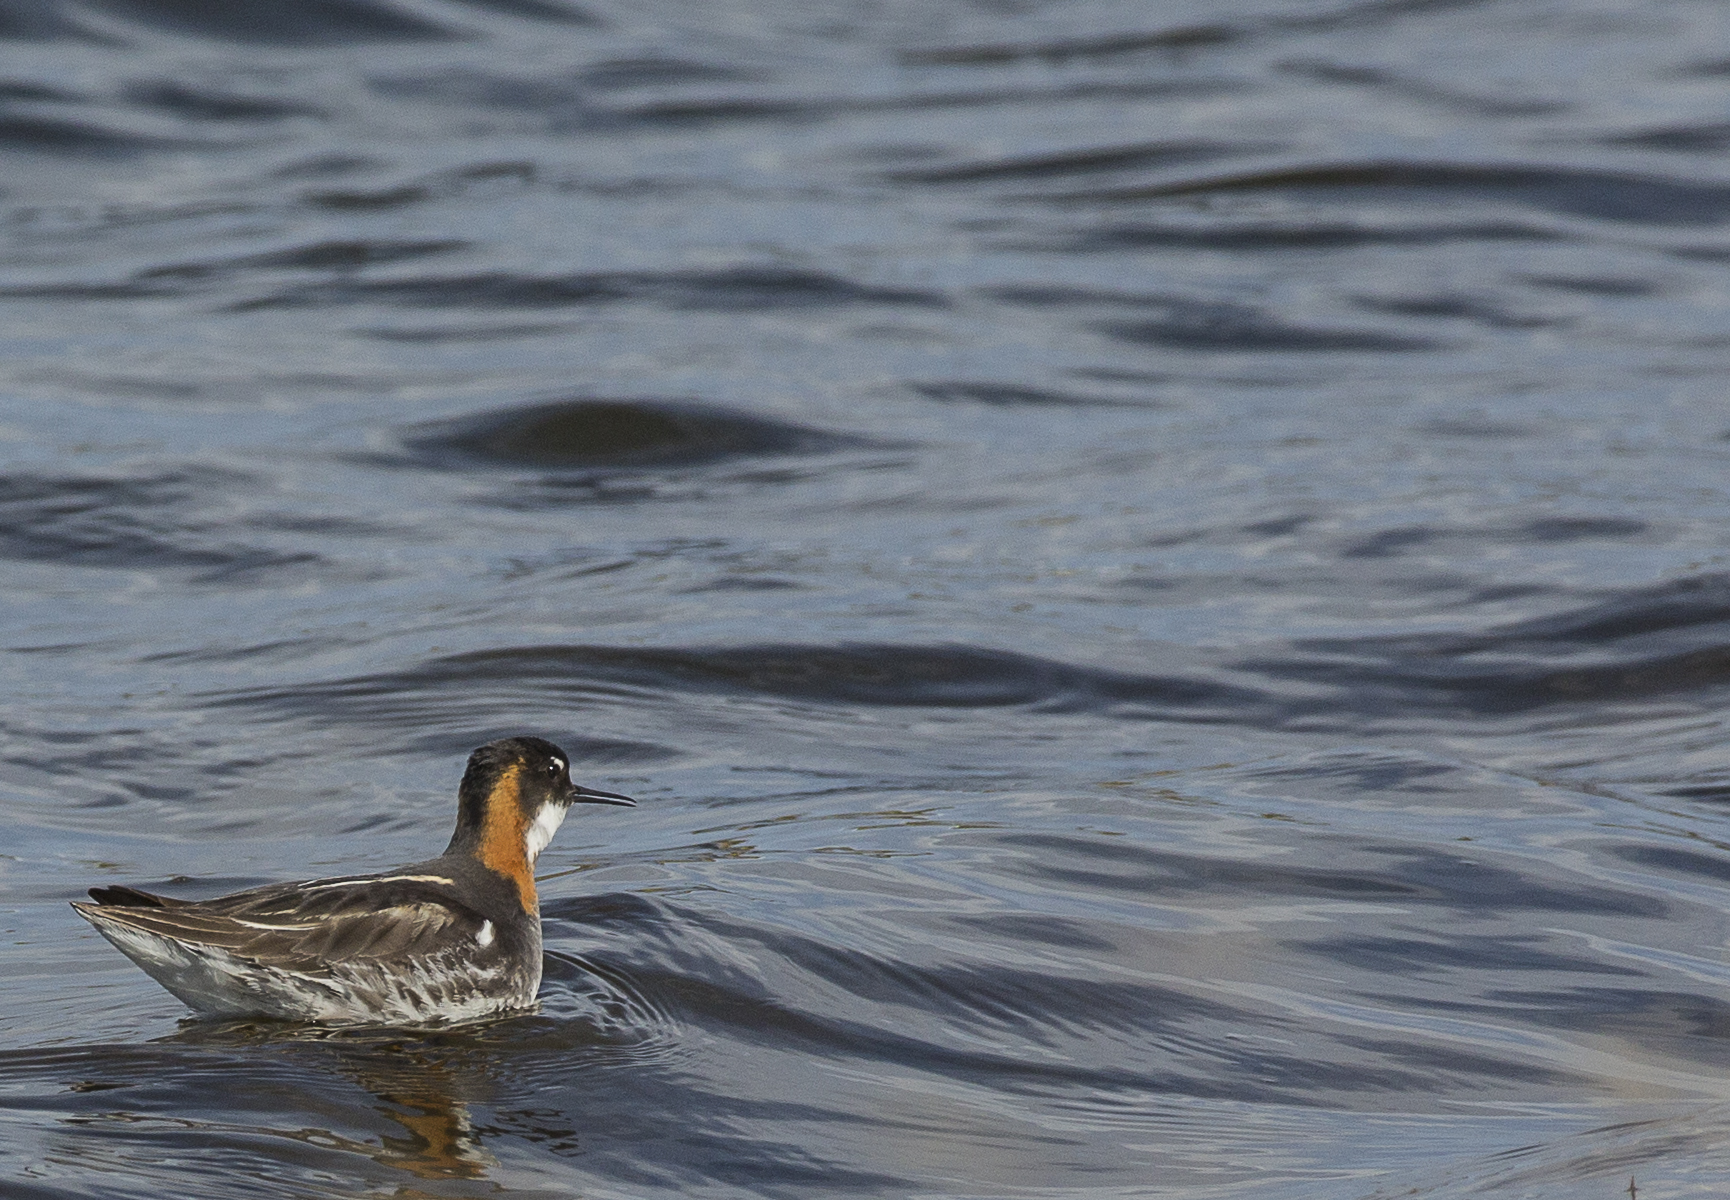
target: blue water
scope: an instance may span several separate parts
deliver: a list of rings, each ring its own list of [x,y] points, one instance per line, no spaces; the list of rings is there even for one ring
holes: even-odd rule
[[[1730,1185],[1730,422],[1722,382],[1730,362],[1730,17],[1710,2],[1374,0],[1369,3],[572,3],[567,0],[16,0],[0,10],[0,1096],[0,1194],[25,1200],[374,1196],[1515,1197],[1717,1197]],[[198,1022],[65,907],[89,886],[125,883],[188,896],[418,860],[445,844],[467,751],[512,732],[552,737],[586,784],[638,796],[640,809],[578,812],[540,862],[548,958],[540,1012],[477,1029],[392,1034]]]

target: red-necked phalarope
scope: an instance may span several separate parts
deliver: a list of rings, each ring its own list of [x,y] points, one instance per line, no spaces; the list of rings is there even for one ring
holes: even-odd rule
[[[195,903],[121,886],[91,888],[94,903],[74,902],[73,907],[158,983],[197,1012],[226,1017],[254,1016],[332,1024],[417,1025],[469,1020],[533,1005],[542,975],[542,934],[533,866],[574,802],[634,806],[631,798],[573,785],[564,751],[536,737],[497,740],[473,752],[459,788],[457,827],[442,856],[383,874],[339,877],[267,886]]]

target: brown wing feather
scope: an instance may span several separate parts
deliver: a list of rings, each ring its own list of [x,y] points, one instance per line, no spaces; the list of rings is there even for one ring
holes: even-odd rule
[[[462,904],[422,888],[418,894],[394,887],[385,897],[361,880],[354,885],[307,890],[304,885],[274,887],[200,903],[186,903],[170,907],[78,906],[87,915],[185,942],[220,948],[261,964],[313,973],[345,961],[428,957],[477,932],[483,920]]]

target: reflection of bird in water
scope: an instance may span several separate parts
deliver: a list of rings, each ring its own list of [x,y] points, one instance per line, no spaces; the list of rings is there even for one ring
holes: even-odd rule
[[[460,786],[457,828],[442,856],[380,875],[340,877],[263,887],[203,902],[176,900],[122,886],[90,889],[95,902],[72,905],[104,936],[173,994],[198,1012],[223,1016],[256,1016],[334,1024],[414,1025],[474,1019],[533,1005],[542,975],[542,935],[533,866],[573,803],[635,804],[630,798],[572,784],[564,751],[537,737],[498,740],[473,752]]]
[[[429,1055],[409,1054],[396,1047],[396,1055],[370,1054],[352,1061],[356,1081],[383,1103],[377,1110],[407,1130],[408,1137],[382,1136],[382,1147],[371,1153],[376,1162],[408,1171],[422,1178],[480,1178],[494,1161],[483,1149],[473,1129],[466,1104],[454,1095],[455,1078],[446,1063]]]
[[[243,1049],[255,1068],[261,1054],[297,1069],[277,1077],[279,1089],[292,1079],[290,1095],[301,1096],[303,1112],[320,1114],[337,1127],[272,1128],[268,1131],[322,1149],[358,1155],[424,1179],[480,1179],[495,1165],[470,1117],[469,1104],[490,1102],[495,1085],[496,1063],[485,1047],[471,1042],[448,1045],[433,1041],[387,1039],[375,1034],[272,1024],[184,1022],[180,1031],[163,1041],[202,1047]],[[368,1094],[362,1109],[384,1116],[399,1132],[379,1131],[375,1141],[337,1132],[336,1128],[378,1124],[356,1114],[349,1086],[330,1087],[337,1080],[352,1081]],[[397,1196],[420,1196],[419,1191],[398,1191]]]

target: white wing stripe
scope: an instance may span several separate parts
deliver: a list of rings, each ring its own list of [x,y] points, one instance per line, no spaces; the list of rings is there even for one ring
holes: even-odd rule
[[[302,885],[299,890],[307,891],[364,884],[396,882],[427,882],[455,886],[454,880],[446,877],[431,875],[399,875],[378,877],[354,877],[329,881],[322,881]]]

